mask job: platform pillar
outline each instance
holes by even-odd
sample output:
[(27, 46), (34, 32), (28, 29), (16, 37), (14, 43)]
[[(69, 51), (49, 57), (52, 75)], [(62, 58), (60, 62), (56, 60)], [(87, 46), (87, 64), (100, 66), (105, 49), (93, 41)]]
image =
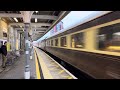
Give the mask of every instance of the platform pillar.
[(30, 54), (29, 47), (29, 43), (28, 38), (29, 40), (28, 36), (28, 32), (30, 28), (30, 23), (31, 17), (33, 13), (33, 11), (21, 11), (22, 17), (23, 15), (23, 19), (25, 26), (24, 32), (25, 34), (25, 52), (26, 56), (25, 67), (24, 78), (26, 79), (30, 79), (30, 70), (29, 61), (30, 57), (29, 59)]
[(25, 52), (26, 56), (25, 67), (25, 79), (30, 79), (30, 73), (29, 60), (29, 46), (28, 35), (29, 23), (25, 23)]

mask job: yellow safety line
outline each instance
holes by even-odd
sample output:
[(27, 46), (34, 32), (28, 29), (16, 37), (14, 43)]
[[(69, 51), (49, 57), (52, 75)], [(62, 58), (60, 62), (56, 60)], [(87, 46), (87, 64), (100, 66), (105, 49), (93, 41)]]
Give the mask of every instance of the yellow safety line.
[(72, 77), (70, 76), (66, 79), (72, 79)]
[(53, 79), (53, 78), (49, 71), (47, 67), (40, 54), (38, 50), (40, 49), (35, 48), (36, 51), (40, 62), (43, 73), (44, 77), (44, 79)]
[(34, 50), (35, 57), (36, 69), (36, 75), (37, 79), (42, 79), (40, 77), (40, 73), (38, 63), (35, 51)]
[(57, 68), (55, 67), (51, 68), (49, 68), (49, 70), (53, 70)]
[[(60, 66), (56, 66), (51, 68), (50, 66), (49, 70), (52, 70), (60, 68), (59, 67)], [(61, 70), (62, 69), (60, 69), (60, 70)]]
[(64, 70), (59, 70), (61, 71), (57, 74), (60, 74), (64, 72)]
[(57, 67), (57, 65), (48, 65), (51, 67)]
[(65, 78), (69, 77), (67, 74), (67, 76), (62, 75), (62, 77), (67, 77)]
[(48, 62), (53, 63), (55, 63), (51, 60)]
[(49, 70), (54, 70), (56, 68), (49, 68)]
[(74, 79), (70, 76), (61, 76), (66, 78), (69, 79)]
[(56, 68), (61, 67), (57, 65)]
[(53, 62), (49, 64), (54, 65), (56, 64)]

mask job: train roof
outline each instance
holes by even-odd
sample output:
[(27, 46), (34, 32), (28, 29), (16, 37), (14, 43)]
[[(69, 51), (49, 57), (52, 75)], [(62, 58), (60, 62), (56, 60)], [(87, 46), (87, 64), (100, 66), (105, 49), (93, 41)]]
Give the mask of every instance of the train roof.
[[(88, 22), (95, 19), (100, 17), (113, 11), (101, 11), (97, 12), (93, 12), (95, 13), (88, 16), (84, 17), (86, 18), (80, 19), (77, 21), (71, 24), (70, 26), (63, 29), (59, 31), (52, 35), (50, 35), (47, 37), (46, 37), (43, 39), (42, 40), (50, 38), (64, 32), (65, 31), (69, 30), (77, 26)], [(64, 22), (62, 23), (68, 23), (66, 22), (62, 21)], [(67, 16), (64, 18), (67, 18), (68, 14)], [(50, 33), (50, 32), (49, 31), (49, 33)]]

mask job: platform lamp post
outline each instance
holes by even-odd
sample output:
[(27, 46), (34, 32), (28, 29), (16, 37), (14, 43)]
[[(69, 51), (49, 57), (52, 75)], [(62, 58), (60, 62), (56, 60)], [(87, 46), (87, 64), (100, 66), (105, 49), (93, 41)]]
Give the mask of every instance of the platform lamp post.
[(24, 32), (25, 34), (25, 50), (26, 48), (25, 52), (26, 56), (25, 67), (24, 78), (26, 79), (30, 79), (30, 71), (29, 58), (30, 55), (29, 50), (29, 45), (28, 36), (28, 32), (30, 28), (30, 23), (31, 17), (33, 13), (33, 11), (21, 11), (22, 17), (23, 15), (23, 19), (25, 26)]

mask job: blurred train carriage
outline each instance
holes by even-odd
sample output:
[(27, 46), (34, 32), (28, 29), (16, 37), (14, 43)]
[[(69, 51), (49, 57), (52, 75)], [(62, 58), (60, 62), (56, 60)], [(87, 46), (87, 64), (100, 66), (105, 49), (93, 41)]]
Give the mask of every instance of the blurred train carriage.
[(54, 55), (68, 63), (82, 71), (91, 76), (95, 78), (115, 78), (120, 79), (120, 12), (118, 11), (113, 11), (115, 12), (111, 12), (104, 15), (96, 18), (92, 20), (79, 25), (68, 30), (62, 33), (60, 33), (56, 35), (39, 42), (39, 47)]

